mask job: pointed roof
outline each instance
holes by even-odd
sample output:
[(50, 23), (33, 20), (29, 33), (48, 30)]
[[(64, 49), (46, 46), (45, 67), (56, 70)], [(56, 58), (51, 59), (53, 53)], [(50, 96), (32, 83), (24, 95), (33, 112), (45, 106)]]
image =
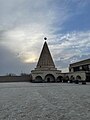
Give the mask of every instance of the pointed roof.
[(36, 69), (53, 69), (51, 68), (56, 69), (51, 55), (46, 41), (45, 42), (44, 44), (39, 58)]

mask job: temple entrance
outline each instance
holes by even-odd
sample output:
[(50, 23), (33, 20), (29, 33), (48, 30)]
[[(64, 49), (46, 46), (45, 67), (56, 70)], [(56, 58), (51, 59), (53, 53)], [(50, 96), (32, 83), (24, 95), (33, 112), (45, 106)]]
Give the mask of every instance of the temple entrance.
[(57, 78), (57, 82), (62, 82), (63, 81), (63, 77), (62, 76), (58, 76)]
[(47, 82), (50, 82), (50, 78), (47, 78)]
[(90, 82), (90, 72), (88, 73), (86, 73), (86, 81), (89, 82)]
[(35, 79), (35, 82), (39, 83), (37, 82), (43, 82), (43, 80), (41, 76), (37, 76)]
[(46, 81), (44, 82), (55, 82), (55, 77), (51, 74), (47, 74), (49, 75), (46, 75), (44, 80)]
[(76, 78), (76, 80), (81, 80), (81, 76), (77, 75)]

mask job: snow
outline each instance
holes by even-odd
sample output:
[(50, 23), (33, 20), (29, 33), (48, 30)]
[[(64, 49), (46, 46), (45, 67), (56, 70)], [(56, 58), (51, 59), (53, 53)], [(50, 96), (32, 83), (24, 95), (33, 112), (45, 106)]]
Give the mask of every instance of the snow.
[(61, 83), (0, 83), (0, 120), (90, 120), (90, 84), (88, 83), (85, 85), (79, 84)]

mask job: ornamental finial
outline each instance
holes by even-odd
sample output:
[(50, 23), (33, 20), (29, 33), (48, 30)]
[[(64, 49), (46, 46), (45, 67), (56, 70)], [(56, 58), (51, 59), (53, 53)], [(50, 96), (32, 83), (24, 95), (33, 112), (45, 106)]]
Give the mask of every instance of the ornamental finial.
[(46, 41), (47, 39), (45, 36), (44, 40)]

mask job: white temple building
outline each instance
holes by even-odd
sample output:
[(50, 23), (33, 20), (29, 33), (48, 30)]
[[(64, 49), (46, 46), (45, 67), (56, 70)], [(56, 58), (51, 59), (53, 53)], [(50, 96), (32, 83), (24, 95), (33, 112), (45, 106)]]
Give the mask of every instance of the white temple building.
[(57, 68), (56, 68), (54, 63), (50, 52), (46, 41), (45, 41), (40, 55), (37, 65), (35, 69), (36, 70), (33, 70), (31, 71), (32, 75), (32, 79), (36, 81), (37, 82), (42, 82), (40, 81), (45, 82), (55, 82), (57, 80), (58, 81), (62, 79), (63, 73), (62, 75), (61, 70), (57, 70)]
[[(57, 70), (57, 68), (56, 68), (52, 57), (50, 52), (46, 41), (45, 40), (40, 56), (38, 62), (35, 69), (31, 71), (32, 78), (32, 82), (67, 82), (68, 80), (70, 81), (74, 80), (73, 81), (77, 80), (80, 81), (89, 81), (90, 77), (90, 68), (88, 66), (90, 66), (90, 59), (86, 60), (83, 61), (83, 66), (87, 66), (88, 68), (88, 71), (83, 70), (83, 69), (78, 70), (76, 69), (78, 66), (78, 69), (80, 68), (79, 67), (81, 68), (79, 65), (80, 64), (81, 66), (82, 61), (77, 63), (71, 64), (70, 64), (69, 68), (69, 72), (65, 73), (62, 73), (61, 70)], [(74, 68), (76, 71), (72, 71), (72, 69), (74, 70)], [(72, 67), (73, 65), (73, 68)]]

